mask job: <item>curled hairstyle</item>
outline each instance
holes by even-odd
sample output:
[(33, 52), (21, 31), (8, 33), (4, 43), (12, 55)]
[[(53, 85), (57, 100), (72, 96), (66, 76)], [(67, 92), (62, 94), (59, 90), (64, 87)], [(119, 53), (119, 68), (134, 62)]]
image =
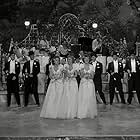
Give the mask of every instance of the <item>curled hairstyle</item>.
[(83, 60), (84, 63), (86, 61), (84, 60), (86, 57), (89, 58), (89, 63), (91, 58), (90, 59), (90, 55), (86, 54), (85, 53)]
[(55, 62), (54, 62), (57, 57), (59, 60), (59, 65), (60, 63), (60, 57), (58, 56), (54, 56), (52, 60), (52, 63), (54, 66)]
[(75, 60), (74, 57), (75, 56), (69, 55), (67, 57), (67, 61), (70, 57), (72, 59), (72, 63), (74, 63)]

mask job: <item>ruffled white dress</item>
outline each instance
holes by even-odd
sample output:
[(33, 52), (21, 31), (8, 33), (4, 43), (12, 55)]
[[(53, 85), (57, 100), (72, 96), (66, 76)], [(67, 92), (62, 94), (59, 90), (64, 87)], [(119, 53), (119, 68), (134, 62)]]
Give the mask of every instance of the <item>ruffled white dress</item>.
[[(92, 119), (96, 117), (97, 115), (97, 104), (96, 102), (95, 87), (92, 79), (87, 79), (83, 77), (81, 80), (79, 88), (78, 99), (78, 110), (77, 117), (81, 119), (86, 118), (92, 118)], [(92, 65), (89, 66), (89, 70), (87, 70), (86, 71), (85, 66), (84, 64), (80, 67), (81, 71), (83, 68), (84, 73), (92, 73), (93, 71)]]
[[(71, 78), (65, 77), (64, 82), (64, 91), (61, 104), (61, 110), (59, 116), (59, 118), (68, 119), (72, 119), (76, 117), (77, 115), (78, 98), (78, 86), (76, 78)], [(77, 70), (75, 64), (73, 64), (72, 68), (70, 71), (69, 66), (70, 65), (66, 64), (65, 63), (64, 68), (67, 72), (68, 73), (72, 76), (74, 75), (74, 74)]]
[[(51, 79), (46, 95), (43, 105), (41, 112), (40, 117), (47, 118), (59, 118), (59, 114), (61, 109), (61, 104), (62, 100), (63, 90), (64, 89), (63, 86), (64, 86), (63, 83), (63, 78), (56, 80), (55, 79)], [(61, 73), (62, 75), (63, 68), (62, 64), (61, 66), (60, 64), (57, 71), (54, 70), (54, 66), (52, 65), (51, 64), (50, 69), (52, 72), (54, 74), (58, 76), (60, 76)]]

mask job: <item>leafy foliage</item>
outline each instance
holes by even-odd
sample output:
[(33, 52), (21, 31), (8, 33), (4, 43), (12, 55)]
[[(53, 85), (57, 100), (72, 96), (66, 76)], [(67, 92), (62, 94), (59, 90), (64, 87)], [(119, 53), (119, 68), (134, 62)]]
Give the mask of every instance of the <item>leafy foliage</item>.
[[(17, 23), (17, 12), (19, 13), (19, 17), (23, 25), (23, 20), (26, 18), (32, 19), (31, 20), (34, 24), (38, 18), (39, 19), (43, 22), (49, 23), (53, 23), (57, 25), (59, 19), (63, 14), (68, 13), (72, 13), (76, 15), (82, 23), (86, 24), (86, 31), (93, 33), (92, 25), (93, 21), (98, 23), (98, 30), (99, 30), (104, 34), (102, 35), (110, 34), (110, 36), (114, 39), (118, 41), (125, 36), (127, 40), (127, 42), (134, 42), (136, 37), (136, 34), (140, 34), (140, 25), (139, 27), (140, 19), (140, 13), (134, 10), (133, 16), (131, 16), (125, 24), (121, 23), (121, 22), (118, 16), (120, 13), (120, 6), (122, 6), (124, 2), (124, 0), (40, 0), (40, 3), (36, 3), (35, 0), (11, 0), (13, 1), (7, 0), (3, 0), (3, 4), (1, 0), (1, 2), (2, 8), (0, 10), (5, 10), (6, 8), (4, 7), (10, 6), (10, 11), (6, 11), (7, 15), (1, 16), (1, 18), (5, 17), (9, 20), (16, 21)], [(127, 45), (132, 47), (134, 45)], [(134, 0), (137, 2), (136, 5), (138, 2), (138, 0)], [(49, 31), (45, 29), (45, 31), (47, 31), (48, 32)], [(50, 31), (49, 34), (50, 36)]]

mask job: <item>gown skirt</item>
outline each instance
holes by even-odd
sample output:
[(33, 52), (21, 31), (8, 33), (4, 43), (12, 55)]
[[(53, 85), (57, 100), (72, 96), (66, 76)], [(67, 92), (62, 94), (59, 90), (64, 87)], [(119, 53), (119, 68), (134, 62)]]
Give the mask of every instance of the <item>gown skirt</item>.
[(92, 119), (96, 117), (97, 115), (97, 105), (96, 101), (95, 86), (92, 79), (88, 79), (82, 78), (80, 83), (78, 97), (78, 110), (77, 117), (81, 119), (86, 118), (92, 118)]
[(78, 86), (76, 78), (72, 78), (68, 79), (65, 79), (64, 82), (64, 92), (62, 97), (61, 108), (61, 109), (59, 113), (59, 118), (66, 119), (71, 119), (76, 118), (77, 114), (78, 100)]
[(61, 108), (62, 110), (61, 105), (62, 97), (64, 88), (62, 87), (64, 86), (63, 81), (62, 79), (57, 79), (59, 80), (51, 80), (47, 91), (45, 99), (43, 105), (40, 115), (40, 117), (45, 118), (53, 118), (51, 119), (59, 118), (59, 115)]

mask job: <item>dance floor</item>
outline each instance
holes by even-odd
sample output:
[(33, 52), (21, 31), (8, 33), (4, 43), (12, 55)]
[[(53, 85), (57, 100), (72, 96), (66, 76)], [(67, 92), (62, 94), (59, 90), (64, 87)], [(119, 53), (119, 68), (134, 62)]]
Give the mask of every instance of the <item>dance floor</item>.
[(29, 107), (25, 108), (18, 108), (14, 105), (9, 109), (5, 108), (5, 104), (1, 104), (0, 107), (0, 136), (44, 136), (49, 137), (70, 136), (85, 136), (90, 137), (94, 136), (113, 135), (139, 135), (140, 133), (140, 107), (136, 103), (132, 106), (123, 106), (117, 103), (113, 105), (112, 110), (109, 110), (109, 108), (104, 109), (103, 105), (101, 104), (98, 105), (98, 117), (92, 120), (93, 119), (82, 119), (64, 120), (56, 119), (58, 120), (48, 119), (42, 119), (39, 117), (40, 113), (41, 107), (40, 108), (34, 105), (29, 105)]

